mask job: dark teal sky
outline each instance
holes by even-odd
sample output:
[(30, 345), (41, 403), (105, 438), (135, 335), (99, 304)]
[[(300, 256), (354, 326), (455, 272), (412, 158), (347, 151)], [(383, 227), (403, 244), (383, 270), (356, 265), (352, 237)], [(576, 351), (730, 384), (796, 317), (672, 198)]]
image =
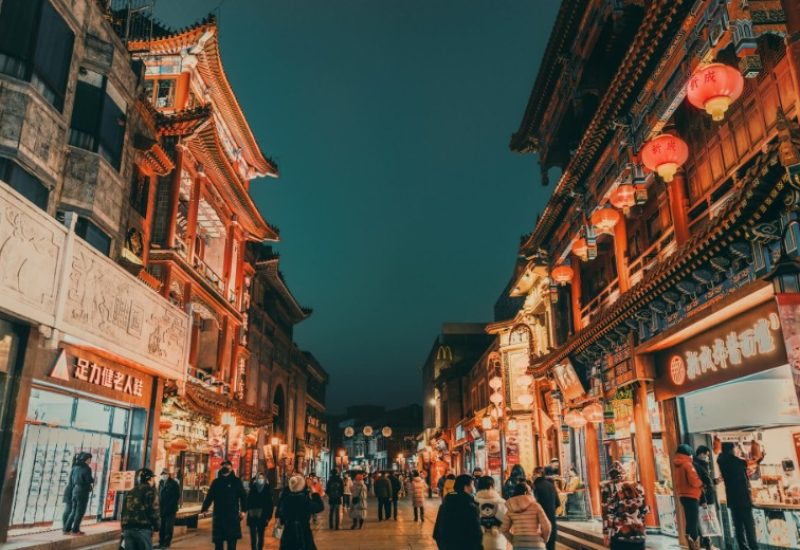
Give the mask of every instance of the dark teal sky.
[[(534, 156), (510, 153), (507, 142), (518, 126), (560, 1), (554, 0), (224, 0), (219, 13), (222, 58), (226, 71), (263, 150), (279, 164), (281, 178), (254, 181), (250, 190), (267, 220), (281, 228), (281, 267), (289, 285), (301, 303), (314, 309), (314, 314), (296, 328), (296, 341), (318, 358), (331, 375), (327, 407), (335, 413), (349, 404), (369, 403), (399, 405), (421, 400), (420, 368), (443, 321), (491, 321), (494, 302), (511, 275), (520, 235), (531, 230), (551, 188), (541, 188)], [(171, 26), (186, 26), (220, 5), (220, 0), (157, 0), (157, 15)]]

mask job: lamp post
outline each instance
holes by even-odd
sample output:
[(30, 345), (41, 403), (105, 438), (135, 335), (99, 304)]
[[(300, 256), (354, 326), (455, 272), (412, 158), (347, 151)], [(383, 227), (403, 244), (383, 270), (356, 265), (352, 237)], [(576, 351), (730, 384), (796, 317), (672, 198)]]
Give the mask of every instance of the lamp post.
[(237, 425), (237, 421), (235, 415), (228, 411), (224, 411), (221, 415), (220, 425), (225, 426), (225, 446), (223, 450), (223, 455), (224, 459), (228, 459), (230, 430)]

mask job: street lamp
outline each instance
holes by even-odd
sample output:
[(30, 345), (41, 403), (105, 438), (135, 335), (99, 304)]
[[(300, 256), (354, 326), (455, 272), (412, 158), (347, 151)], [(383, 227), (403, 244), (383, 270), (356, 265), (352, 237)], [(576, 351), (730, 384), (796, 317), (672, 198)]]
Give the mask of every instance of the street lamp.
[(228, 411), (221, 412), (220, 425), (225, 426), (225, 446), (223, 454), (224, 458), (228, 460), (229, 444), (230, 444), (229, 440), (230, 432), (231, 428), (236, 426), (237, 424), (236, 416), (232, 413)]

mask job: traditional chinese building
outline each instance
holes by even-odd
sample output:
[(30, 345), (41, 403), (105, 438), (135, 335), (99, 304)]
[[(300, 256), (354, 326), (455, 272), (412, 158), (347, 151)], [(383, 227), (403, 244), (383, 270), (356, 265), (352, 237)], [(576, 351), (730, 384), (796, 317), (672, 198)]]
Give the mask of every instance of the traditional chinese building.
[(189, 317), (154, 290), (158, 285), (145, 271), (155, 205), (152, 191), (158, 179), (170, 175), (175, 164), (158, 141), (157, 113), (146, 103), (137, 99), (142, 89), (142, 74), (131, 65), (129, 53), (108, 20), (109, 11), (95, 1), (5, 0), (0, 5), (0, 240), (0, 409), (0, 542), (19, 529), (61, 529), (63, 499), (74, 454), (90, 451), (95, 482), (87, 510), (87, 522), (117, 517), (121, 502), (120, 487), (114, 480), (116, 472), (155, 466), (160, 402), (165, 385), (181, 380), (188, 351)]
[[(185, 382), (166, 388), (159, 447), (165, 464), (183, 480), (184, 504), (199, 500), (223, 458), (229, 458), (241, 475), (249, 475), (258, 459), (257, 444), (271, 427), (272, 410), (252, 400), (254, 388), (247, 388), (247, 313), (254, 268), (245, 258), (246, 243), (278, 240), (278, 232), (263, 219), (248, 192), (251, 181), (265, 176), (278, 177), (277, 167), (263, 155), (227, 78), (220, 58), (218, 28), (213, 17), (174, 33), (151, 20), (149, 26), (131, 25), (127, 45), (134, 58), (144, 65), (144, 95), (154, 109), (161, 142), (175, 168), (168, 176), (160, 177), (155, 191), (147, 270), (164, 297), (191, 314), (193, 324), (189, 341), (188, 375)], [(137, 27), (147, 28), (150, 36), (138, 36)]]
[[(747, 459), (767, 453), (751, 483), (761, 544), (797, 547), (793, 490), (800, 483), (795, 468), (782, 465), (799, 463), (797, 385), (789, 364), (794, 362), (798, 296), (797, 263), (800, 138), (797, 121), (800, 5), (792, 0), (608, 2), (589, 0), (562, 4), (520, 126), (511, 141), (512, 151), (538, 153), (544, 184), (548, 174), (559, 173), (553, 193), (532, 233), (525, 238), (519, 253), (529, 260), (513, 291), (527, 296), (526, 304), (551, 302), (544, 317), (551, 345), (538, 347), (547, 353), (532, 356), (529, 372), (538, 391), (534, 408), (544, 408), (559, 429), (551, 431), (563, 471), (572, 466), (589, 489), (589, 514), (600, 515), (600, 484), (613, 460), (626, 464), (629, 476), (642, 482), (650, 509), (648, 525), (670, 536), (684, 531), (672, 482), (671, 459), (680, 443), (709, 446), (716, 458), (722, 442), (734, 443)], [(723, 491), (718, 492), (725, 544), (732, 549), (734, 537)], [(564, 536), (600, 539), (566, 524)]]

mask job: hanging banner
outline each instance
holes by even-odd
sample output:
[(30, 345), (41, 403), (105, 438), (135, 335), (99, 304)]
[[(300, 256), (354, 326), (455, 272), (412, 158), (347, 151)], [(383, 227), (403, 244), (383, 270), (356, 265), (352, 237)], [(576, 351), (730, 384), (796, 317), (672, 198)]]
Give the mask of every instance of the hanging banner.
[(566, 358), (564, 361), (554, 366), (553, 371), (554, 377), (560, 391), (565, 401), (572, 401), (582, 398), (586, 392), (570, 360)]
[(533, 424), (531, 420), (525, 419), (519, 419), (517, 425), (517, 432), (519, 451), (519, 462), (527, 473), (532, 472), (535, 466), (535, 452), (533, 434)]
[(790, 366), (794, 383), (795, 390), (800, 402), (800, 293), (778, 293), (776, 296), (788, 362)]
[(506, 428), (505, 435), (506, 455), (507, 465), (512, 466), (520, 463), (519, 444), (518, 429), (513, 429)]
[(502, 468), (501, 451), (499, 430), (495, 429), (485, 430), (487, 458), (488, 467), (490, 474), (502, 474)]

